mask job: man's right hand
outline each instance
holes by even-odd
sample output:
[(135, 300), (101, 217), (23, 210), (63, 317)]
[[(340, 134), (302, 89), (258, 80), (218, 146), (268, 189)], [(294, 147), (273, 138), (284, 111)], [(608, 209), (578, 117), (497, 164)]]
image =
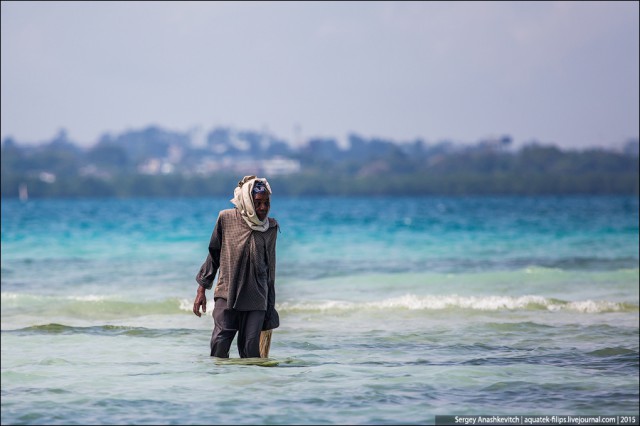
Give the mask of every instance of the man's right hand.
[(206, 314), (206, 301), (205, 288), (201, 286), (198, 286), (197, 293), (194, 303), (193, 308), (193, 309), (194, 314), (201, 318), (200, 307), (202, 307), (202, 312)]

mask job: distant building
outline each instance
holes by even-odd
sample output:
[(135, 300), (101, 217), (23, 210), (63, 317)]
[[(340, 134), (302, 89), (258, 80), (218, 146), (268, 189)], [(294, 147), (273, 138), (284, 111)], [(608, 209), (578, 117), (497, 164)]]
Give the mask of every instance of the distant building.
[(301, 165), (299, 161), (294, 159), (287, 158), (278, 156), (267, 160), (263, 160), (262, 164), (262, 168), (266, 176), (286, 175), (299, 172), (301, 169)]
[(56, 180), (56, 175), (52, 173), (48, 172), (42, 172), (40, 173), (39, 174), (39, 179), (43, 182), (48, 183), (50, 184), (55, 182)]
[(175, 166), (170, 162), (166, 160), (162, 160), (157, 158), (151, 158), (139, 165), (137, 169), (140, 174), (156, 175), (161, 174), (170, 174), (174, 172)]

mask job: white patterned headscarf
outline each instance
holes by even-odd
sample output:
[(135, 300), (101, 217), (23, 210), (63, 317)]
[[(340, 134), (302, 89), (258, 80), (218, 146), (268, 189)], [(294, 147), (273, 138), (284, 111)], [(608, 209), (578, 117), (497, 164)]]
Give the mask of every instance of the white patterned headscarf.
[(259, 220), (255, 211), (252, 197), (254, 186), (256, 182), (261, 182), (269, 195), (272, 193), (270, 186), (266, 178), (258, 178), (252, 175), (253, 176), (246, 176), (241, 180), (239, 181), (238, 185), (234, 190), (234, 197), (231, 201), (239, 211), (244, 220), (251, 229), (263, 232), (269, 229), (269, 220), (267, 216), (263, 221)]

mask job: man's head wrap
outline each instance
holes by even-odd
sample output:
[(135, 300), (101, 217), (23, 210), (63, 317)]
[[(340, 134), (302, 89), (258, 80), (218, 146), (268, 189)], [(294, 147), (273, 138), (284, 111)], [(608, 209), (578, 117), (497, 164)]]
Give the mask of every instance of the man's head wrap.
[(258, 193), (265, 192), (270, 195), (271, 193), (271, 188), (266, 178), (256, 178), (256, 176), (245, 176), (238, 184), (234, 191), (234, 197), (231, 201), (236, 207), (247, 224), (251, 229), (263, 232), (267, 230), (270, 226), (268, 217), (261, 221), (258, 218), (253, 203), (253, 196), (256, 185), (264, 189), (258, 189)]

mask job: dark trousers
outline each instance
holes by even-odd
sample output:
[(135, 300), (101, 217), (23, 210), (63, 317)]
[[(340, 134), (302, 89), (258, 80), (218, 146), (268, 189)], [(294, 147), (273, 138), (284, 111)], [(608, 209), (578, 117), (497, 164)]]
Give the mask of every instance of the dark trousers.
[(215, 300), (213, 313), (214, 323), (214, 329), (212, 335), (210, 344), (211, 348), (211, 356), (222, 358), (229, 358), (229, 353), (232, 342), (237, 332), (238, 333), (237, 346), (241, 358), (260, 357), (260, 335), (265, 316), (266, 311), (261, 310), (257, 311), (238, 311), (227, 308), (227, 300), (220, 298)]

